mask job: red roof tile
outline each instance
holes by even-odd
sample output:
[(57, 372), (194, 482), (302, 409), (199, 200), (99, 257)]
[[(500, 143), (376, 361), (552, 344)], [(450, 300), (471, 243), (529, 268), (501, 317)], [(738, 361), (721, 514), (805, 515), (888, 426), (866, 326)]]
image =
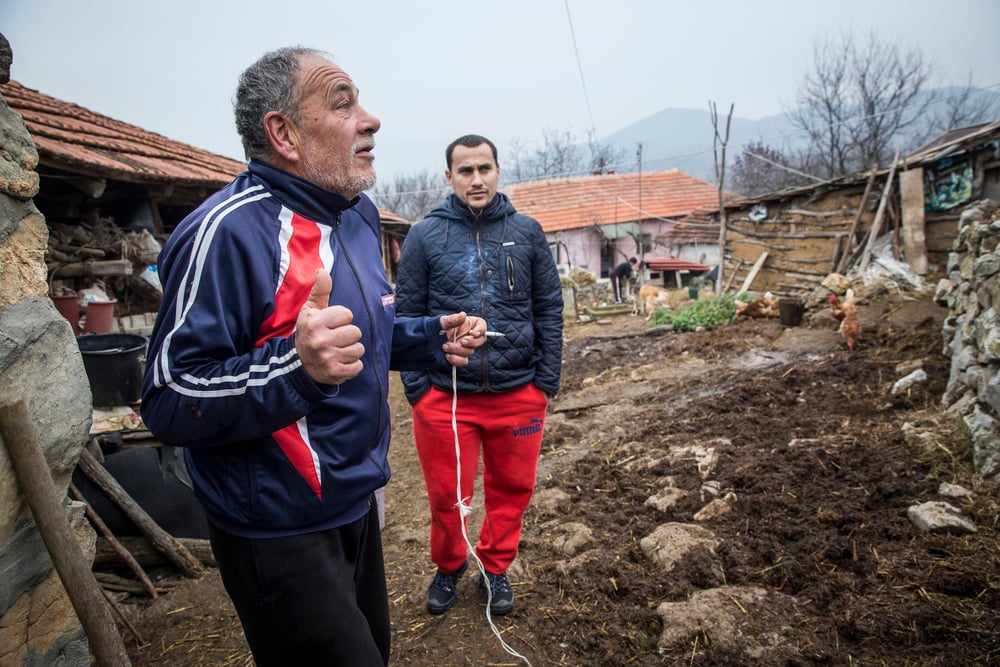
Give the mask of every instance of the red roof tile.
[[(0, 85), (0, 94), (11, 109), (20, 114), (38, 150), (41, 164), (76, 173), (136, 183), (160, 183), (217, 188), (225, 185), (246, 168), (246, 164), (145, 130), (137, 126), (113, 119), (75, 104), (62, 101), (12, 81)], [(406, 219), (379, 208), (382, 221), (408, 224)]]
[(183, 185), (221, 187), (245, 168), (245, 164), (108, 117), (74, 104), (65, 102), (28, 88), (13, 80), (0, 86), (0, 93), (11, 108), (22, 116), (29, 133), (37, 146), (41, 163), (69, 171), (130, 182), (148, 183), (167, 182)]
[(613, 174), (526, 182), (505, 186), (502, 191), (507, 194), (518, 211), (537, 219), (546, 232), (625, 222), (662, 218), (676, 219), (704, 205), (719, 201), (717, 186), (694, 178), (676, 170), (658, 172)]

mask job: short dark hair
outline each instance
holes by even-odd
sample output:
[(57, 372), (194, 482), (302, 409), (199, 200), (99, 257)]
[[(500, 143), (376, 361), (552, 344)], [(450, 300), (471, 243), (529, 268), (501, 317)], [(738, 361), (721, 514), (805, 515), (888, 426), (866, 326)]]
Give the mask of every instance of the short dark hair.
[(263, 121), (266, 114), (275, 110), (298, 121), (298, 92), (295, 85), (301, 57), (311, 55), (330, 58), (325, 52), (310, 48), (297, 46), (278, 49), (265, 54), (245, 70), (240, 77), (234, 101), (234, 109), (237, 130), (241, 138), (246, 158), (250, 159), (267, 157), (271, 149), (264, 127)]
[(633, 256), (629, 258), (629, 263), (634, 264), (635, 264), (638, 262), (637, 258)]
[(452, 156), (455, 147), (459, 145), (470, 148), (474, 148), (483, 144), (487, 144), (490, 148), (495, 162), (499, 165), (497, 148), (492, 141), (480, 135), (473, 134), (469, 134), (458, 138), (449, 144), (446, 150), (446, 161), (447, 167), (450, 171), (452, 164)]

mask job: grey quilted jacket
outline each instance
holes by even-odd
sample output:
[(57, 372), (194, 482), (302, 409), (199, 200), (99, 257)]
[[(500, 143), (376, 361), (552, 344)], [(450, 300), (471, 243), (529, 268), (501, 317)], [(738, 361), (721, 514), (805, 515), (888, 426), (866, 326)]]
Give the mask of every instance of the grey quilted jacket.
[[(491, 337), (470, 359), (468, 366), (457, 369), (457, 389), (463, 393), (511, 391), (532, 382), (549, 395), (558, 393), (562, 354), (563, 302), (559, 276), (543, 230), (536, 220), (518, 213), (505, 195), (499, 192), (477, 219), (465, 203), (452, 194), (425, 219), (412, 227), (404, 243), (397, 276), (397, 316), (438, 315), (461, 311), (485, 318), (491, 331), (503, 333), (504, 337)], [(452, 374), (447, 370), (401, 372), (408, 401), (415, 404), (431, 385), (450, 392), (452, 388)]]

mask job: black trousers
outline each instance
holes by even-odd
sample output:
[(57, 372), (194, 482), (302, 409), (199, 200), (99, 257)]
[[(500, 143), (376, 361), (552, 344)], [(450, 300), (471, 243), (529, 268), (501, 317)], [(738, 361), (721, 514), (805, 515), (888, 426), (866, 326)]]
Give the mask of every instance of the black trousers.
[(385, 667), (389, 661), (390, 625), (385, 576), (377, 509), (373, 499), (370, 512), (360, 520), (340, 528), (284, 538), (252, 539), (236, 537), (210, 525), (210, 539), (224, 585), (235, 606), (257, 667), (286, 667), (290, 665)]

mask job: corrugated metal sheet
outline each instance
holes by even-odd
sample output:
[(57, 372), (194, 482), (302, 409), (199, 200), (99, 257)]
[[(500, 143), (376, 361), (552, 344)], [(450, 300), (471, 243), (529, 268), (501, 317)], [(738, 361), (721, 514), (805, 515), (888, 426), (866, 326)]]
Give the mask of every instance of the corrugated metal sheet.
[(658, 219), (674, 219), (685, 215), (698, 208), (718, 201), (718, 191), (715, 185), (693, 178), (677, 170), (659, 172), (614, 174), (534, 181), (505, 186), (504, 190), (518, 211), (537, 219), (546, 232), (551, 232), (624, 222)]

